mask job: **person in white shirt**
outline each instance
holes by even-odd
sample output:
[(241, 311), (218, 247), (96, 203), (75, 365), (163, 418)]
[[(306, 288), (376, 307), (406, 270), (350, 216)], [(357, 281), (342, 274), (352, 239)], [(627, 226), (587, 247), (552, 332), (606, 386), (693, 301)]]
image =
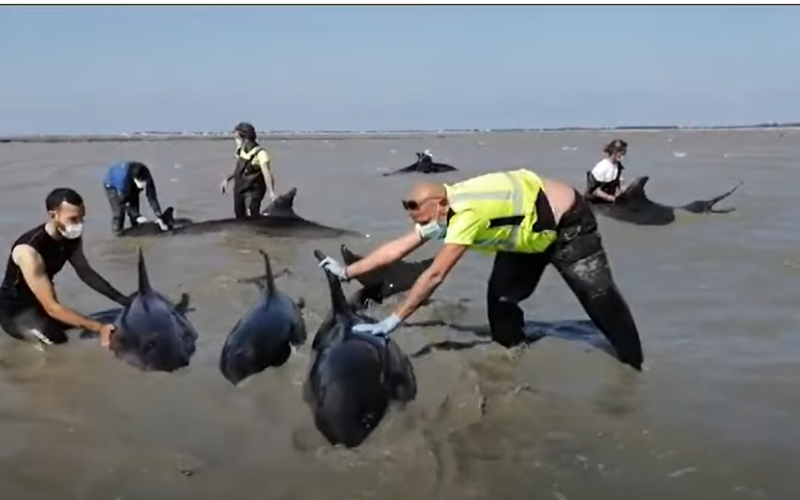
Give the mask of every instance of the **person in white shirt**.
[(593, 202), (606, 202), (613, 203), (618, 195), (623, 191), (622, 180), (623, 182), (622, 173), (624, 167), (621, 162), (627, 152), (627, 143), (623, 140), (619, 139), (615, 139), (605, 146), (604, 151), (607, 157), (597, 163), (587, 175), (587, 198)]

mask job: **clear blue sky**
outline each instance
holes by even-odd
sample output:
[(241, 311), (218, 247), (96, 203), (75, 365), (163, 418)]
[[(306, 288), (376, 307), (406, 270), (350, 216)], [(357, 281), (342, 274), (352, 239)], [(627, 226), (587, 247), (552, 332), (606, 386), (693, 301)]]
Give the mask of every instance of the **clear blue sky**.
[(708, 124), (800, 120), (800, 7), (549, 7), (531, 6), (501, 7), (262, 7), (0, 7), (0, 133), (115, 132), (149, 129), (228, 130), (239, 120), (250, 120), (260, 129), (362, 129), (531, 127), (677, 123)]

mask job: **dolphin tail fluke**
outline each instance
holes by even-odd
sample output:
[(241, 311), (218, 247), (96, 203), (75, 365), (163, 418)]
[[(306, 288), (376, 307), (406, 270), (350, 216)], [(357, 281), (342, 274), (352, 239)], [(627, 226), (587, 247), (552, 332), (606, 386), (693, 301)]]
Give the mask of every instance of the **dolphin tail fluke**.
[(151, 284), (150, 285), (143, 254), (141, 247), (138, 247), (138, 290), (140, 294), (144, 294), (152, 292)]
[[(334, 314), (349, 314), (350, 310), (340, 282), (337, 276), (333, 275), (329, 270), (323, 268), (327, 279), (331, 296), (331, 301)], [(325, 254), (319, 250), (314, 250), (314, 255), (320, 262), (326, 258)]]
[(701, 200), (695, 201), (684, 206), (683, 209), (691, 213), (699, 214), (704, 213), (714, 213), (718, 214), (734, 212), (735, 208), (723, 209), (716, 209), (714, 208), (716, 204), (732, 195), (735, 192), (743, 185), (743, 181), (740, 181), (730, 190), (720, 195), (708, 200)]

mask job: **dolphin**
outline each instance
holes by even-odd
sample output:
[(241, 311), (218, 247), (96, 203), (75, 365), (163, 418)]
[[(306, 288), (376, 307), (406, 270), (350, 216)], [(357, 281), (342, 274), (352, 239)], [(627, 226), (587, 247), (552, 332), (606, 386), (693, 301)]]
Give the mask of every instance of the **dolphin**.
[[(357, 447), (367, 438), (382, 419), (393, 400), (404, 403), (415, 399), (417, 391), (416, 379), (411, 361), (391, 338), (352, 331), (352, 326), (366, 322), (374, 323), (375, 319), (356, 311), (354, 306), (347, 301), (338, 278), (325, 269), (331, 299), (333, 320), (322, 324), (316, 333), (312, 347), (312, 362), (304, 387), (304, 399), (311, 409), (316, 427), (332, 445), (341, 444), (349, 448)], [(315, 257), (320, 261), (326, 256), (318, 250), (314, 250)]]
[(117, 357), (122, 359), (131, 365), (144, 371), (160, 371), (171, 372), (189, 365), (190, 360), (196, 349), (195, 345), (198, 336), (194, 328), (185, 315), (189, 305), (189, 294), (182, 294), (180, 303), (174, 305), (164, 296), (152, 288), (149, 281), (141, 248), (139, 248), (138, 261), (138, 291), (133, 294), (129, 303), (121, 312), (114, 322), (116, 329), (111, 338), (110, 347)]
[[(409, 263), (402, 260), (379, 269), (371, 271), (355, 278), (364, 287), (360, 292), (359, 300), (364, 301), (371, 300), (381, 305), (384, 299), (396, 294), (404, 292), (410, 289), (422, 273), (432, 265), (434, 258)], [(341, 245), (340, 249), (345, 265), (349, 265), (363, 258), (359, 255), (354, 253), (346, 245)]]
[[(118, 236), (125, 237), (148, 236), (159, 234), (163, 232), (161, 228), (153, 221), (126, 228)], [(161, 219), (167, 226), (169, 230), (188, 225), (193, 223), (193, 219), (183, 218), (174, 219), (174, 211), (173, 207), (169, 207), (163, 211)]]
[(296, 214), (293, 207), (297, 188), (292, 188), (287, 192), (277, 197), (261, 214), (241, 219), (231, 218), (203, 221), (182, 225), (178, 225), (167, 231), (160, 231), (153, 236), (160, 236), (184, 234), (201, 234), (215, 232), (233, 228), (243, 228), (271, 236), (304, 236), (314, 238), (330, 238), (348, 235), (363, 236), (363, 234), (353, 231), (325, 226), (305, 219)]
[(234, 385), (254, 374), (261, 372), (267, 368), (282, 366), (288, 359), (291, 353), (291, 345), (298, 346), (305, 343), (307, 336), (305, 323), (301, 311), (303, 305), (302, 300), (295, 302), (277, 289), (269, 257), (264, 251), (259, 250), (264, 260), (266, 271), (265, 275), (257, 281), (261, 294), (257, 303), (234, 326), (224, 343), (219, 362), (219, 368), (223, 376)]
[(418, 158), (416, 162), (406, 167), (396, 170), (392, 172), (384, 173), (383, 176), (388, 176), (409, 173), (416, 173), (431, 174), (455, 171), (459, 170), (455, 167), (448, 164), (435, 162), (428, 158), (423, 156), (419, 153), (417, 153)]
[(730, 213), (736, 208), (722, 209), (714, 208), (716, 204), (733, 194), (742, 185), (741, 181), (730, 190), (716, 197), (706, 200), (698, 200), (681, 206), (673, 207), (654, 202), (647, 197), (645, 186), (649, 179), (648, 175), (636, 179), (618, 196), (615, 203), (589, 202), (593, 210), (599, 214), (622, 221), (640, 225), (667, 225), (676, 220), (675, 211), (683, 211), (697, 214), (718, 213)]

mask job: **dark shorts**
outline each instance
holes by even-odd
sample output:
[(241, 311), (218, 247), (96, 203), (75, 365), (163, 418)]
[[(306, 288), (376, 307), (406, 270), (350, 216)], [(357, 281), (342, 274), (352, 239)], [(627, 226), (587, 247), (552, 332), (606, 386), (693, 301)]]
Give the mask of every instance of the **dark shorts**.
[(0, 327), (9, 335), (19, 340), (41, 343), (46, 345), (66, 343), (68, 339), (66, 331), (72, 327), (52, 318), (41, 308), (31, 307), (22, 310), (16, 309), (11, 310), (0, 307)]

